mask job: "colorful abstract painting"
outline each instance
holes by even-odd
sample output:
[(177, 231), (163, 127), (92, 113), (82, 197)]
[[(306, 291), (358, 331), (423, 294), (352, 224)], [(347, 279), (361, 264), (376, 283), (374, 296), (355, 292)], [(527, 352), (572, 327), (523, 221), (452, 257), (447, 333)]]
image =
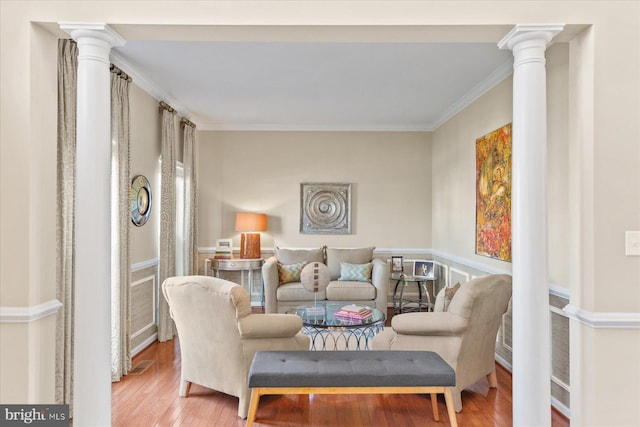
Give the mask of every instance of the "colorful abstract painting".
[(511, 124), (508, 124), (476, 140), (476, 254), (511, 262), (511, 179), (512, 161)]

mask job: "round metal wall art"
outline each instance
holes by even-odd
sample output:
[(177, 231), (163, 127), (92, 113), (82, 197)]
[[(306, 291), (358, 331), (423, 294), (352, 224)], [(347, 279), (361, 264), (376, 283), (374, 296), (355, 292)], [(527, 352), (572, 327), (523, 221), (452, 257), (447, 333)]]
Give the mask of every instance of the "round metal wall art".
[(145, 224), (149, 218), (151, 211), (152, 196), (150, 184), (146, 177), (142, 175), (138, 175), (133, 178), (130, 190), (130, 202), (131, 218), (134, 225), (141, 226)]
[(307, 234), (351, 234), (351, 184), (315, 183), (303, 183), (301, 186), (301, 215), (300, 232)]

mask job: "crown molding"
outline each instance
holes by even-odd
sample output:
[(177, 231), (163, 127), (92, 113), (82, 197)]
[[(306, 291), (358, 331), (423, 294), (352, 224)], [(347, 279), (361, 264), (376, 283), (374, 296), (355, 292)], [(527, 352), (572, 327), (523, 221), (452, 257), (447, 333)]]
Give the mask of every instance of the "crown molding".
[(29, 307), (0, 307), (0, 323), (29, 323), (56, 314), (62, 306), (62, 303), (56, 299), (54, 299)]
[(196, 119), (192, 119), (193, 115), (189, 110), (185, 108), (183, 104), (150, 81), (142, 74), (129, 62), (116, 51), (112, 49), (110, 56), (111, 62), (132, 78), (133, 82), (148, 94), (157, 100), (165, 102), (177, 111), (178, 115), (187, 119), (195, 123), (198, 129), (200, 126)]
[(227, 125), (219, 123), (207, 122), (201, 122), (197, 125), (199, 130), (208, 131), (305, 131), (354, 132), (429, 132), (433, 130), (433, 127), (429, 125), (419, 126), (412, 126), (374, 125), (341, 125), (309, 124), (303, 125), (295, 124), (291, 125), (283, 124), (256, 124), (234, 125)]
[(510, 60), (503, 63), (486, 78), (474, 87), (454, 103), (446, 110), (430, 125), (431, 130), (435, 130), (445, 123), (490, 90), (512, 74), (513, 74), (513, 61)]

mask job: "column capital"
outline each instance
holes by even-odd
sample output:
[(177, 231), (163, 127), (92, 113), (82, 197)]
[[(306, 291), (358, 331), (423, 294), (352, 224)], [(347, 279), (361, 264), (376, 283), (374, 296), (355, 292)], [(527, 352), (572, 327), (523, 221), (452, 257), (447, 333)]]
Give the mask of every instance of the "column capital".
[(506, 49), (513, 50), (514, 46), (520, 42), (532, 40), (543, 40), (546, 45), (559, 33), (564, 29), (565, 24), (518, 24), (502, 39), (497, 44), (499, 49), (504, 50)]
[(59, 22), (58, 24), (62, 30), (67, 32), (77, 43), (78, 39), (86, 37), (99, 39), (105, 41), (112, 47), (124, 46), (126, 44), (126, 40), (106, 23), (92, 23), (70, 22)]

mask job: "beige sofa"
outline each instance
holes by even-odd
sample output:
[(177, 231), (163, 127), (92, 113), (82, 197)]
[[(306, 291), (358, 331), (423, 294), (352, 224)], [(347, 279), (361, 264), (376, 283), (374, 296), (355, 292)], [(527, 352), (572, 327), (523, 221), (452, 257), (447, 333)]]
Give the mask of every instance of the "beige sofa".
[(511, 275), (487, 275), (472, 280), (460, 286), (451, 299), (446, 312), (409, 313), (394, 316), (391, 321), (391, 326), (374, 337), (371, 343), (372, 350), (420, 350), (437, 352), (456, 372), (456, 385), (453, 391), (454, 407), (457, 412), (462, 410), (461, 391), (486, 376), (491, 387), (497, 387), (495, 372), (495, 343), (502, 316), (507, 312), (512, 292)]
[[(349, 302), (379, 308), (386, 316), (389, 272), (389, 266), (386, 260), (372, 258), (375, 247), (359, 248), (330, 248), (323, 247), (316, 249), (297, 249), (275, 248), (275, 256), (268, 258), (261, 269), (264, 283), (265, 313), (283, 313), (288, 309), (304, 305), (313, 304), (315, 298), (319, 301), (330, 301)], [(281, 280), (283, 271), (294, 265), (300, 267), (312, 262), (321, 262), (327, 264), (330, 274), (330, 282), (326, 290), (319, 292), (315, 294), (306, 290), (298, 279), (293, 281)], [(359, 277), (355, 280), (343, 280), (349, 276), (344, 274), (348, 265), (362, 267), (367, 266), (370, 270), (369, 277)]]
[(239, 398), (238, 416), (246, 419), (250, 400), (250, 390), (248, 386), (248, 374), (254, 355), (257, 351), (280, 350), (309, 350), (310, 338), (301, 333), (302, 321), (298, 316), (283, 314), (252, 314), (249, 294), (242, 286), (217, 278), (205, 276), (168, 277), (163, 283), (162, 291), (169, 305), (171, 315), (175, 322), (180, 342), (181, 364), (180, 396), (187, 397), (192, 382)]

